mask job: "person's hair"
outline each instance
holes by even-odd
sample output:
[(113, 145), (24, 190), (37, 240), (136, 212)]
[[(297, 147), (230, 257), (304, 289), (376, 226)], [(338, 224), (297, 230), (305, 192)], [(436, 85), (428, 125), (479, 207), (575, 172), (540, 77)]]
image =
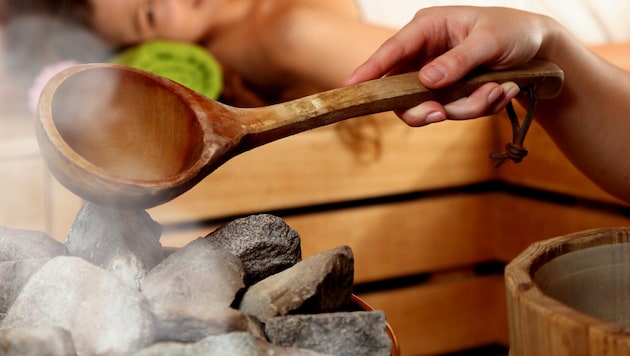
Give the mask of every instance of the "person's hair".
[(5, 23), (16, 17), (26, 15), (39, 15), (52, 16), (61, 20), (76, 24), (85, 24), (91, 13), (91, 4), (89, 0), (0, 0), (0, 22)]

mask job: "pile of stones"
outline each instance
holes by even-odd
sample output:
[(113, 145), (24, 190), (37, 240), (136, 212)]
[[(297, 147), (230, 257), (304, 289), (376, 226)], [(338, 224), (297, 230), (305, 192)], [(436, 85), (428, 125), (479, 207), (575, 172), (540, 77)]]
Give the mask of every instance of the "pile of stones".
[(163, 228), (143, 210), (121, 210), (86, 202), (78, 213), (65, 242), (61, 243), (44, 233), (0, 227), (0, 353), (11, 355), (302, 355), (391, 355), (392, 341), (386, 331), (386, 320), (382, 311), (364, 311), (350, 308), (354, 269), (353, 255), (349, 247), (343, 245), (302, 260), (299, 235), (280, 218), (265, 214), (244, 217), (226, 224), (204, 237), (197, 238), (180, 249), (165, 249), (159, 242)]

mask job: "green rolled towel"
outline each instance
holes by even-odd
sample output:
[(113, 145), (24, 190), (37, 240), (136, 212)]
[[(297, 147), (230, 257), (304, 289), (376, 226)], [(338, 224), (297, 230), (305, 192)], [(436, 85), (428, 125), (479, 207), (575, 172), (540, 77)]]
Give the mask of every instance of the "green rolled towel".
[(152, 40), (122, 51), (113, 58), (112, 62), (148, 71), (167, 78), (184, 85), (212, 99), (217, 99), (221, 94), (223, 87), (223, 78), (221, 66), (215, 58), (204, 48), (193, 44), (160, 40)]

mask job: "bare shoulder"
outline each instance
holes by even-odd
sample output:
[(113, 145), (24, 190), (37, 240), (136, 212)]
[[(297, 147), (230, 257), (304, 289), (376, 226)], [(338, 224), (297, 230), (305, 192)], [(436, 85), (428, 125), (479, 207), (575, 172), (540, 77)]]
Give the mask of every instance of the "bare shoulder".
[(356, 0), (304, 0), (300, 2), (302, 2), (306, 5), (325, 10), (331, 11), (335, 13), (360, 18), (360, 10)]
[(360, 12), (354, 0), (267, 0), (253, 2), (247, 17), (213, 37), (206, 45), (222, 62), (228, 63), (247, 81), (259, 87), (288, 88), (304, 82), (311, 82), (313, 77), (318, 77), (318, 73), (311, 73), (310, 62), (306, 59), (321, 56), (329, 47), (331, 51), (337, 49), (329, 38), (342, 32), (346, 26), (361, 22)]
[(271, 0), (267, 2), (265, 7), (272, 12), (276, 14), (283, 14), (285, 15), (294, 11), (315, 11), (344, 16), (351, 18), (360, 18), (361, 15), (359, 6), (355, 0)]

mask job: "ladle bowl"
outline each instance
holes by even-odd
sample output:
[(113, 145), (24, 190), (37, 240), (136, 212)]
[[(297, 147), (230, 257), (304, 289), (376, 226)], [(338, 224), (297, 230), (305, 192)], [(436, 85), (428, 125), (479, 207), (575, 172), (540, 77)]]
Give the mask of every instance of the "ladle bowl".
[(401, 74), (324, 92), (284, 103), (256, 108), (237, 108), (216, 102), (165, 78), (134, 68), (111, 64), (88, 64), (75, 66), (59, 73), (48, 82), (42, 93), (38, 107), (37, 136), (43, 156), (50, 170), (62, 184), (82, 198), (99, 203), (131, 208), (149, 208), (171, 200), (188, 190), (230, 158), (253, 148), (296, 133), (350, 118), (386, 111), (408, 108), (428, 100), (447, 102), (468, 95), (484, 83), (513, 81), (520, 86), (533, 85), (539, 98), (552, 98), (560, 92), (563, 82), (563, 73), (555, 64), (535, 60), (522, 67), (504, 71), (477, 73), (445, 89), (431, 91), (420, 84), (416, 73)]

